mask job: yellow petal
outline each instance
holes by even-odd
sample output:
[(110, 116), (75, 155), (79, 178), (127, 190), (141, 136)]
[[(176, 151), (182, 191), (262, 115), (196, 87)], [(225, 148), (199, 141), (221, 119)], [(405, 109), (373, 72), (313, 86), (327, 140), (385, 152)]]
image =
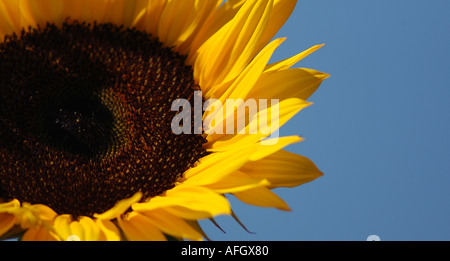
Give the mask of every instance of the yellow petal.
[(141, 214), (136, 212), (132, 212), (122, 217), (118, 218), (118, 222), (119, 226), (122, 230), (127, 239), (133, 241), (166, 241), (167, 239), (159, 229), (155, 226), (152, 223), (148, 218)]
[[(290, 99), (282, 100), (276, 106), (272, 104), (268, 108), (261, 110), (251, 117), (247, 112), (244, 116), (251, 119), (243, 119), (235, 116), (234, 123), (235, 129), (238, 124), (238, 121), (248, 121), (242, 133), (237, 133), (237, 129), (234, 134), (218, 134), (214, 133), (207, 136), (208, 143), (204, 146), (210, 151), (224, 151), (231, 150), (232, 148), (245, 146), (259, 142), (281, 128), (281, 127), (300, 111), (305, 108), (313, 104), (297, 98)], [(253, 130), (255, 125), (256, 127), (256, 131)], [(262, 125), (263, 121), (267, 124)], [(275, 117), (271, 117), (273, 113)], [(278, 114), (277, 112), (273, 110), (278, 110)]]
[(187, 64), (193, 65), (199, 54), (198, 49), (215, 33), (222, 27), (231, 20), (238, 11), (241, 6), (236, 6), (234, 9), (229, 3), (235, 0), (227, 1), (220, 6), (220, 8), (213, 9), (208, 17), (195, 35), (191, 45), (190, 51), (188, 55)]
[(264, 29), (258, 44), (255, 50), (260, 50), (269, 43), (288, 19), (292, 13), (296, 6), (297, 0), (275, 0), (273, 6), (266, 28)]
[(266, 179), (254, 178), (241, 171), (237, 171), (229, 175), (228, 175), (216, 183), (208, 184), (207, 187), (214, 190), (216, 192), (221, 194), (232, 193), (243, 191), (253, 188), (263, 186), (267, 186), (271, 184)]
[(0, 2), (0, 41), (3, 41), (4, 36), (11, 34), (20, 30), (20, 9), (17, 0), (4, 0)]
[[(245, 17), (245, 13), (237, 13), (236, 19), (241, 17), (246, 21), (242, 24), (243, 21), (237, 21), (237, 24), (241, 24), (236, 29), (240, 27), (241, 29), (237, 41), (232, 44), (233, 47), (229, 62), (225, 68), (226, 72), (223, 82), (227, 82), (237, 77), (250, 62), (262, 49), (267, 43), (262, 44), (261, 40), (262, 36), (266, 30), (265, 30), (272, 12), (273, 1), (256, 0), (257, 4), (252, 7), (249, 17)], [(246, 11), (245, 4), (242, 10)]]
[(167, 210), (170, 208), (177, 213), (180, 217), (189, 219), (196, 215), (195, 218), (205, 218), (219, 215), (230, 214), (231, 209), (226, 198), (207, 188), (194, 186), (179, 185), (172, 189), (167, 191), (164, 196), (158, 196), (151, 199), (145, 203), (137, 203), (133, 204), (132, 208), (137, 211), (148, 211), (163, 208)]
[[(92, 23), (95, 21), (100, 23), (112, 19), (105, 17), (108, 13), (111, 15), (112, 10), (111, 6), (115, 4), (117, 6), (122, 1), (111, 1), (101, 0), (97, 1), (87, 0), (79, 0), (75, 1), (71, 0), (20, 0), (21, 23), (21, 27), (25, 27), (32, 26), (32, 27), (43, 26), (48, 22), (53, 23), (60, 26), (69, 16), (71, 20), (77, 20), (83, 22)], [(122, 19), (119, 24), (123, 24), (125, 21), (125, 16), (117, 12), (122, 12), (123, 10), (114, 9), (116, 10), (114, 14), (118, 19)]]
[(317, 89), (324, 80), (329, 77), (329, 74), (323, 73), (315, 70), (302, 68), (290, 69), (264, 72), (254, 87), (248, 95), (248, 98), (252, 98), (257, 100), (262, 99), (279, 99), (280, 101), (291, 98), (298, 98), (306, 101)]
[(18, 210), (20, 209), (20, 202), (16, 199), (13, 200), (8, 202), (2, 203), (0, 203), (0, 213), (14, 213)]
[(248, 160), (248, 159), (255, 149), (250, 146), (246, 147), (236, 147), (237, 149), (230, 151), (215, 153), (210, 154), (200, 159), (198, 165), (186, 171), (185, 174), (186, 179), (185, 184), (197, 185), (201, 185), (210, 184), (215, 182), (225, 176), (232, 173), (242, 167)]
[[(56, 216), (53, 226), (55, 230), (55, 231), (60, 238), (60, 239), (64, 241), (68, 239), (69, 237), (73, 235), (69, 226), (72, 221), (72, 219), (70, 215), (59, 215), (57, 218)], [(79, 235), (75, 235), (78, 236), (79, 238)]]
[(63, 241), (68, 240), (72, 240), (91, 241), (95, 241), (99, 240), (100, 236), (100, 229), (94, 220), (88, 217), (80, 217), (79, 220), (72, 220), (72, 217), (69, 215), (61, 215), (56, 217), (54, 223), (54, 229), (57, 235), (59, 235)]
[(257, 161), (249, 161), (239, 170), (245, 173), (250, 177), (257, 179), (267, 179), (271, 184), (268, 188), (285, 187), (294, 187), (311, 181), (323, 175), (323, 174), (316, 166), (313, 162), (305, 157), (287, 151), (281, 150)]
[(161, 15), (167, 2), (167, 0), (148, 0), (147, 3), (147, 7), (144, 14), (143, 15), (139, 17), (139, 21), (134, 22), (137, 29), (145, 31), (155, 36), (157, 35), (158, 23), (159, 25), (160, 17)]
[(81, 217), (78, 221), (82, 228), (84, 232), (84, 238), (81, 240), (88, 241), (95, 241), (99, 240), (101, 231), (96, 222), (89, 217)]
[(168, 1), (163, 11), (159, 20), (158, 36), (160, 40), (168, 46), (174, 46), (178, 38), (182, 35), (184, 30), (188, 30), (192, 22), (195, 18), (195, 11), (191, 10), (195, 7), (195, 0), (184, 0), (179, 2), (175, 1)]
[(212, 10), (217, 9), (221, 2), (217, 0), (208, 1), (200, 0), (185, 0), (181, 1), (168, 1), (160, 17), (158, 35), (161, 42), (170, 47), (175, 45), (175, 50), (181, 53), (187, 53), (189, 50), (189, 46), (194, 35), (210, 14)]
[(40, 204), (36, 204), (31, 206), (31, 211), (34, 212), (37, 217), (42, 220), (48, 221), (52, 221), (55, 217), (57, 215), (56, 212), (49, 207), (45, 205)]
[(42, 225), (49, 225), (53, 220), (57, 214), (52, 209), (47, 206), (40, 204), (32, 205), (28, 203), (23, 203), (21, 207), (16, 209), (13, 213), (15, 214), (17, 218), (16, 223), (20, 225), (23, 229), (33, 228), (34, 227), (38, 227)]
[[(302, 138), (295, 136), (283, 137), (250, 144), (246, 144), (242, 146), (238, 146), (231, 150), (222, 152), (215, 152), (201, 159), (196, 167), (189, 169), (185, 174), (186, 179), (183, 184), (198, 186), (204, 186), (220, 182), (225, 178), (233, 173), (240, 168), (250, 160), (252, 161), (261, 159), (291, 144), (302, 141)], [(274, 141), (270, 143), (265, 143), (268, 141)], [(227, 161), (227, 165), (223, 163)]]
[(289, 145), (303, 141), (303, 138), (302, 138), (298, 136), (287, 136), (289, 137), (284, 137), (269, 139), (267, 139), (257, 144), (254, 150), (249, 159), (249, 160), (254, 161), (256, 161), (266, 157), (280, 150)]
[[(69, 226), (70, 235), (67, 237), (65, 237), (65, 240), (68, 241), (85, 241), (87, 237), (87, 235), (85, 235), (85, 230), (81, 223), (77, 221), (73, 221), (68, 224)], [(73, 238), (75, 237), (76, 239)]]
[(240, 74), (238, 78), (233, 83), (225, 92), (220, 99), (223, 103), (227, 99), (237, 99), (247, 97), (248, 94), (252, 89), (257, 82), (261, 75), (266, 65), (272, 56), (275, 51), (282, 43), (286, 38), (280, 38), (274, 40), (263, 49)]
[(324, 44), (320, 44), (322, 45), (316, 45), (312, 47), (307, 50), (300, 53), (290, 58), (286, 59), (282, 61), (271, 64), (266, 67), (265, 71), (272, 71), (283, 70), (288, 69), (295, 65), (298, 62), (307, 56), (324, 46)]
[(223, 211), (219, 214), (215, 215), (211, 214), (211, 212), (207, 211), (194, 210), (194, 209), (186, 207), (180, 206), (171, 206), (173, 207), (169, 207), (165, 208), (166, 211), (171, 214), (175, 216), (177, 216), (186, 220), (192, 220), (190, 221), (205, 219), (212, 218), (210, 217), (221, 215), (229, 215), (228, 211), (229, 212), (231, 212), (231, 207), (229, 210)]
[(23, 241), (57, 241), (58, 239), (50, 232), (48, 228), (41, 226), (42, 227), (28, 229), (24, 234), (21, 239)]
[(0, 213), (0, 237), (10, 230), (14, 225), (16, 220), (15, 215), (6, 213)]
[(58, 26), (61, 25), (64, 20), (67, 16), (67, 12), (63, 12), (64, 5), (64, 1), (56, 0), (21, 0), (20, 3), (21, 13), (25, 14), (25, 22), (30, 25), (36, 28), (38, 26), (44, 26), (48, 22), (54, 23)]
[(210, 240), (204, 231), (201, 227), (198, 221), (199, 220), (186, 220), (187, 223), (200, 234), (202, 235), (202, 237), (209, 241), (210, 241)]
[(178, 217), (173, 215), (162, 209), (155, 210), (142, 212), (143, 215), (149, 218), (149, 221), (159, 228), (159, 229), (165, 233), (175, 237), (179, 237), (188, 239), (193, 240), (202, 240), (202, 235), (185, 221)]
[(262, 186), (260, 187), (251, 189), (244, 191), (234, 193), (232, 194), (245, 203), (261, 207), (273, 207), (282, 210), (289, 211), (290, 209), (288, 205), (278, 196), (267, 188)]
[(121, 237), (119, 229), (111, 221), (107, 220), (96, 219), (95, 221), (97, 225), (101, 232), (100, 236), (99, 241), (120, 241)]
[(118, 216), (122, 214), (131, 207), (131, 205), (139, 201), (142, 197), (142, 193), (138, 192), (133, 196), (127, 199), (122, 200), (118, 202), (117, 202), (115, 206), (109, 210), (101, 214), (94, 214), (94, 217), (99, 219), (106, 220), (111, 220), (118, 217)]
[(109, 22), (118, 25), (122, 25), (126, 28), (129, 28), (135, 25), (137, 17), (144, 14), (147, 8), (148, 4), (148, 0), (136, 0), (132, 1), (128, 0), (115, 0), (113, 1), (102, 1), (107, 3), (106, 8), (106, 12), (104, 16), (103, 22)]
[(108, 6), (111, 1), (107, 1), (101, 0), (102, 1), (83, 0), (79, 1), (79, 0), (75, 1), (71, 0), (65, 0), (66, 9), (71, 10), (77, 11), (75, 12), (70, 11), (70, 17), (75, 20), (84, 21), (90, 23), (96, 22), (100, 23), (105, 22), (105, 18), (108, 12)]
[(201, 27), (195, 35), (191, 45), (189, 55), (187, 60), (187, 64), (193, 65), (199, 54), (198, 49), (213, 35), (221, 28), (230, 21), (231, 21), (236, 14), (247, 0), (228, 0), (221, 5), (220, 8), (213, 9), (210, 14)]
[(49, 22), (59, 25), (68, 17), (72, 20), (91, 23), (95, 21), (99, 23), (109, 22), (127, 27), (132, 27), (136, 22), (137, 17), (144, 14), (146, 10), (148, 2), (147, 0), (138, 0), (134, 1), (124, 0), (117, 0), (111, 1), (101, 0), (99, 1), (85, 0), (21, 0), (21, 11), (24, 15), (24, 22), (22, 26), (30, 25), (36, 27), (38, 24), (42, 26)]
[(220, 97), (218, 101), (224, 106), (215, 109), (211, 112), (205, 112), (203, 116), (204, 121), (208, 117), (215, 118), (215, 115), (223, 115), (222, 119), (226, 119), (221, 125), (221, 122), (216, 122), (215, 127), (210, 128), (207, 125), (206, 133), (215, 133), (208, 136), (208, 140), (216, 140), (218, 136), (222, 136), (224, 131), (220, 129), (226, 126), (226, 120), (235, 115), (235, 110), (227, 111), (226, 106), (227, 100), (233, 100), (245, 98), (258, 80), (265, 66), (275, 50), (285, 39), (276, 39), (263, 49), (261, 52), (239, 76), (231, 85), (228, 89), (221, 89), (211, 88), (205, 95), (206, 98)]
[(219, 30), (202, 45), (198, 50), (199, 54), (195, 64), (194, 73), (195, 78), (199, 80), (200, 86), (212, 86), (235, 79), (247, 66), (259, 51), (256, 48), (262, 33), (267, 23), (273, 3), (271, 0), (248, 0), (242, 7), (233, 19)]

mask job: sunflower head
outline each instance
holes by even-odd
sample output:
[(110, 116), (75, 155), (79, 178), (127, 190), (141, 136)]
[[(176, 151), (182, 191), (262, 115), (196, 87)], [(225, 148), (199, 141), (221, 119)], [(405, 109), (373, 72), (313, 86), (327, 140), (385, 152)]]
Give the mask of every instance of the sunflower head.
[[(290, 68), (297, 62), (320, 47), (316, 46), (296, 56), (274, 64), (268, 64), (272, 54), (284, 39), (270, 41), (294, 9), (296, 1), (289, 0), (205, 1), (126, 1), (86, 0), (78, 1), (26, 0), (22, 1), (1, 1), (0, 6), (0, 155), (0, 235), (7, 237), (22, 230), (24, 240), (165, 240), (167, 236), (198, 240), (206, 237), (196, 221), (224, 214), (234, 214), (224, 195), (232, 194), (246, 203), (285, 210), (290, 208), (270, 190), (277, 187), (293, 187), (313, 180), (322, 174), (312, 162), (301, 156), (281, 150), (288, 145), (302, 140), (298, 137), (272, 137), (279, 127), (302, 109), (310, 105), (306, 100), (328, 75), (310, 69)], [(213, 126), (203, 123), (212, 118)], [(182, 128), (182, 133), (174, 131), (174, 127)], [(206, 104), (214, 104), (214, 110)]]

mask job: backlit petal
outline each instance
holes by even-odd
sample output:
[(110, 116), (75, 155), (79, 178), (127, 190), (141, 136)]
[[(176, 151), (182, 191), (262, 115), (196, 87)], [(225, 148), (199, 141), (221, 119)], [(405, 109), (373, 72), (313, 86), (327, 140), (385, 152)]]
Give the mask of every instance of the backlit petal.
[(180, 217), (191, 219), (192, 215), (197, 215), (196, 218), (202, 217), (203, 218), (226, 214), (229, 214), (231, 210), (228, 201), (223, 196), (218, 194), (210, 189), (198, 186), (187, 186), (179, 185), (172, 189), (165, 192), (165, 195), (152, 198), (147, 203), (137, 203), (133, 204), (132, 208), (137, 211), (147, 211), (162, 208), (169, 209), (174, 208), (177, 210), (186, 209), (186, 216), (180, 215)]
[(176, 51), (184, 54), (188, 52), (190, 44), (195, 34), (200, 28), (210, 14), (212, 10), (217, 9), (221, 1), (215, 0), (211, 1), (197, 0), (184, 0), (182, 1), (168, 1), (161, 15), (158, 27), (158, 37), (165, 45), (170, 47), (174, 46)]
[(249, 204), (261, 207), (271, 207), (286, 211), (290, 210), (289, 206), (278, 196), (267, 188), (263, 186), (255, 188), (244, 191), (233, 193), (238, 199), (248, 204)]
[(283, 70), (288, 69), (295, 65), (298, 62), (307, 56), (324, 46), (324, 44), (320, 44), (322, 45), (316, 45), (290, 58), (271, 64), (266, 67), (265, 71), (270, 71)]
[(239, 170), (245, 173), (250, 177), (260, 179), (267, 179), (271, 184), (268, 188), (285, 187), (294, 187), (311, 181), (323, 175), (323, 174), (316, 166), (313, 162), (305, 157), (284, 150), (280, 150), (257, 161), (249, 161)]
[(262, 33), (267, 23), (273, 3), (271, 0), (248, 0), (240, 9), (234, 18), (220, 29), (199, 48), (199, 53), (195, 65), (194, 76), (198, 79), (201, 86), (212, 86), (235, 79), (247, 66), (259, 51), (256, 48)]
[(19, 5), (17, 0), (4, 0), (0, 2), (0, 41), (3, 41), (4, 36), (12, 33), (17, 32), (21, 29), (20, 24), (20, 17), (21, 17)]
[(120, 218), (118, 218), (118, 222), (119, 226), (122, 230), (127, 239), (133, 241), (166, 241), (167, 239), (159, 229), (155, 226), (152, 223), (147, 217), (141, 214), (136, 212), (132, 212), (125, 216)]
[(120, 241), (121, 237), (120, 232), (116, 225), (112, 222), (108, 220), (106, 220), (96, 219), (95, 221), (97, 225), (101, 232), (101, 234), (99, 240), (102, 241)]
[(248, 95), (248, 98), (259, 100), (260, 99), (279, 99), (280, 101), (292, 98), (298, 98), (306, 101), (317, 89), (325, 79), (329, 77), (329, 75), (315, 70), (302, 68), (295, 68), (292, 69), (264, 72), (259, 79), (255, 86)]
[(227, 193), (233, 193), (248, 190), (252, 188), (263, 186), (269, 186), (270, 184), (267, 179), (254, 178), (241, 171), (237, 171), (228, 175), (219, 181), (215, 183), (209, 184), (206, 186), (211, 189), (212, 189), (218, 193), (224, 194)]
[(133, 196), (127, 199), (124, 199), (118, 202), (117, 202), (115, 206), (109, 210), (101, 214), (94, 214), (94, 217), (99, 219), (106, 220), (111, 220), (118, 217), (118, 216), (122, 214), (128, 209), (132, 206), (131, 205), (139, 201), (142, 197), (142, 193), (138, 192)]
[(4, 235), (7, 232), (14, 226), (15, 222), (15, 215), (6, 213), (0, 213), (0, 237)]
[(165, 210), (161, 209), (156, 210), (141, 212), (140, 213), (149, 218), (149, 221), (159, 228), (163, 232), (172, 236), (177, 237), (184, 238), (192, 240), (202, 240), (202, 235), (185, 221), (178, 217), (173, 215)]
[(69, 215), (61, 215), (55, 218), (54, 227), (56, 234), (60, 236), (63, 241), (69, 240), (70, 241), (75, 241), (79, 240), (84, 241), (95, 241), (99, 240), (101, 232), (98, 226), (95, 221), (88, 217), (81, 217), (77, 220), (72, 220), (72, 217)]
[(23, 241), (56, 241), (59, 239), (53, 235), (46, 226), (41, 226), (37, 228), (31, 228), (27, 230), (24, 234), (21, 239)]
[[(251, 116), (247, 113), (242, 117), (247, 117), (247, 119), (243, 119), (239, 117), (235, 117), (234, 121), (235, 131), (232, 131), (232, 134), (211, 134), (207, 136), (208, 143), (206, 144), (206, 148), (211, 151), (225, 151), (237, 147), (246, 146), (258, 142), (271, 135), (280, 128), (294, 116), (303, 109), (313, 104), (297, 98), (290, 98), (292, 99), (281, 100), (277, 106), (270, 105), (268, 108), (258, 111), (256, 115)], [(238, 121), (249, 122), (245, 125), (245, 129), (240, 132), (237, 131)], [(278, 110), (278, 114), (277, 112), (272, 110)], [(272, 114), (276, 116), (272, 118)], [(265, 125), (261, 125), (264, 121)]]

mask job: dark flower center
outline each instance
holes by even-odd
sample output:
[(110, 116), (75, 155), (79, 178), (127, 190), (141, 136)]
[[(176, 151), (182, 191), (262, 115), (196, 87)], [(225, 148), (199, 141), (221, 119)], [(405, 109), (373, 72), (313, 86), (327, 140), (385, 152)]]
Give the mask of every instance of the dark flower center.
[(173, 187), (185, 171), (206, 154), (203, 135), (175, 135), (171, 129), (171, 122), (176, 113), (171, 111), (172, 102), (180, 98), (193, 101), (194, 91), (200, 89), (194, 82), (192, 68), (185, 65), (185, 57), (163, 46), (157, 39), (146, 33), (109, 24), (89, 24), (74, 22), (65, 22), (61, 28), (51, 24), (43, 28), (23, 30), (20, 36), (14, 35), (7, 36), (0, 46), (0, 197), (6, 199), (18, 199), (22, 202), (47, 205), (60, 214), (71, 214), (75, 216), (88, 216), (108, 210), (119, 200), (130, 197), (140, 190), (147, 197), (156, 196)]

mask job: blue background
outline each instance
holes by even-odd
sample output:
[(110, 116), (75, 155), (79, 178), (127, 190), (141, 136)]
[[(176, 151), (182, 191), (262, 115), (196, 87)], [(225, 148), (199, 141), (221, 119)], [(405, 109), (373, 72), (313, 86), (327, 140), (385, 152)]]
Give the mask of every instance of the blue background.
[(224, 234), (208, 221), (200, 223), (212, 240), (321, 240), (355, 241), (366, 240), (369, 235), (377, 235), (385, 241), (450, 240), (450, 209), (449, 205), (450, 171), (450, 104), (450, 81), (448, 76), (450, 67), (450, 0), (419, 1), (381, 0), (300, 0), (295, 11), (277, 37), (288, 37), (272, 60), (276, 61), (289, 57), (314, 45), (324, 43), (325, 47), (300, 62), (297, 66), (316, 69), (332, 75), (310, 99), (316, 104), (301, 112), (280, 130), (281, 136), (302, 135), (307, 141), (287, 147), (290, 151), (307, 156), (316, 163), (325, 175), (311, 183), (292, 189), (275, 189), (294, 211), (288, 212), (246, 205), (230, 196), (230, 201), (240, 219), (254, 234), (247, 233), (230, 217), (220, 217), (216, 220), (227, 233)]

